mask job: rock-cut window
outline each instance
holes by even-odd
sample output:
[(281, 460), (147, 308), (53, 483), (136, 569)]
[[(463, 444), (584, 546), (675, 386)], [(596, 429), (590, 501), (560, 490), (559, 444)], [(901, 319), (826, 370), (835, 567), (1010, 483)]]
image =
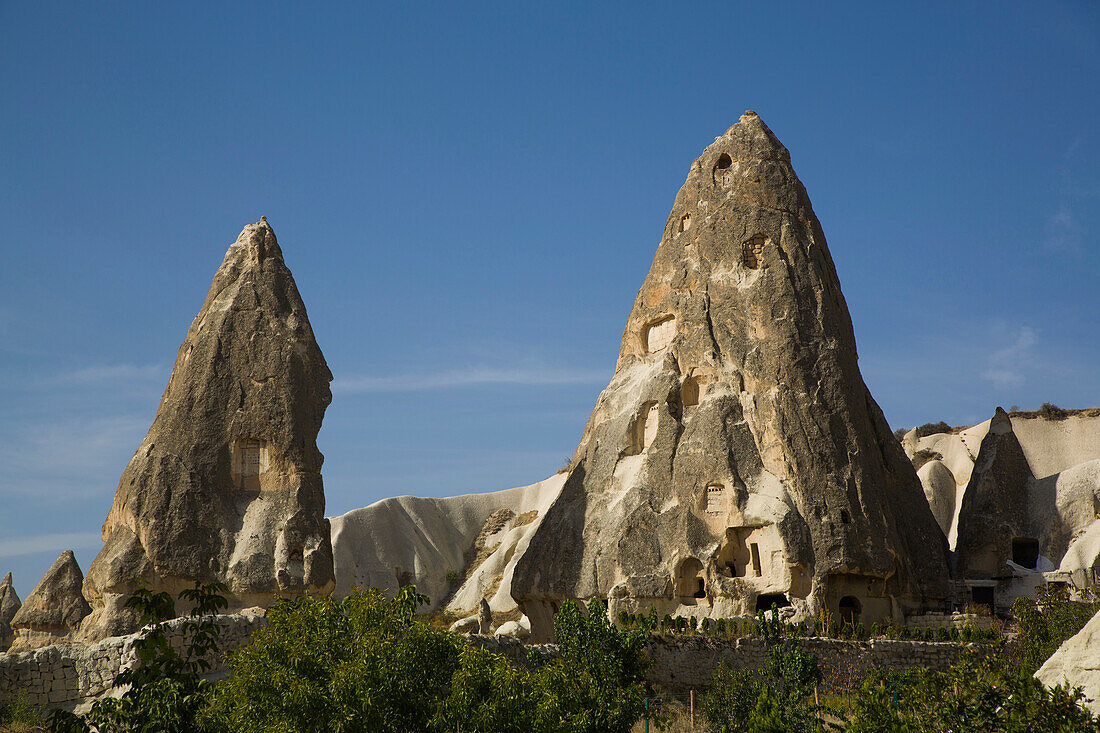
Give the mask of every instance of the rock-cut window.
[(766, 239), (763, 235), (756, 235), (751, 238), (742, 245), (742, 264), (749, 269), (758, 269), (763, 264), (764, 247)]

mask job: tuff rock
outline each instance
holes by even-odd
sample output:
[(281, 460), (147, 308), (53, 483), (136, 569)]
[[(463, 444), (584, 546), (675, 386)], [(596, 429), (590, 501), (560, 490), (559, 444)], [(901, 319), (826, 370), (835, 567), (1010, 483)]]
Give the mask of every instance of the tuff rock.
[(245, 227), (226, 255), (182, 344), (151, 428), (123, 473), (103, 529), (104, 546), (91, 565), (83, 590), (94, 609), (82, 632), (88, 640), (133, 631), (137, 620), (122, 607), (126, 597), (140, 584), (175, 594), (197, 581), (225, 583), (231, 609), (268, 604), (277, 597), (324, 593), (333, 589), (333, 563), (321, 474), (323, 457), (315, 443), (330, 396), (332, 376), (315, 339), (303, 303), (271, 227), (265, 219)]
[(15, 632), (15, 638), (10, 648), (11, 654), (70, 640), (91, 609), (82, 594), (83, 575), (72, 550), (66, 550), (59, 557), (24, 601), (11, 620), (11, 627)]
[(15, 636), (10, 624), (12, 620), (21, 607), (21, 602), (13, 586), (12, 574), (8, 572), (0, 583), (0, 652), (6, 651), (10, 646)]
[(851, 322), (823, 232), (786, 150), (757, 115), (749, 111), (695, 160), (674, 204), (651, 267), (627, 320), (614, 376), (590, 415), (563, 487), (515, 568), (511, 593), (531, 621), (534, 639), (547, 638), (560, 600), (609, 597), (612, 607), (701, 615), (752, 613), (759, 607), (789, 604), (801, 618), (826, 608), (836, 617), (857, 617), (866, 622), (899, 617), (904, 611), (944, 601), (949, 595), (945, 539), (932, 514), (916, 474), (862, 380)]

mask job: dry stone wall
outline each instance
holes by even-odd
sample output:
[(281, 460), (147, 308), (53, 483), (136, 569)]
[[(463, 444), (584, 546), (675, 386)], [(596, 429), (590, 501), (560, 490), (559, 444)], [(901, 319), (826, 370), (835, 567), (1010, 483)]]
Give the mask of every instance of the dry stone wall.
[[(707, 688), (716, 665), (724, 659), (735, 669), (762, 669), (767, 662), (767, 651), (761, 638), (753, 637), (725, 640), (703, 637), (677, 637), (655, 637), (648, 642), (646, 651), (652, 662), (647, 674), (647, 681), (659, 690), (676, 693)], [(899, 670), (924, 667), (937, 671), (945, 671), (958, 662), (964, 651), (989, 649), (986, 645), (957, 643), (885, 640), (851, 641), (812, 637), (801, 642), (807, 651), (817, 656), (826, 681), (836, 673), (844, 675), (861, 674), (871, 670)], [(480, 635), (469, 635), (470, 643), (505, 656), (517, 663), (527, 663), (529, 650), (536, 650), (544, 656), (552, 658), (558, 656), (558, 647), (552, 644), (526, 645), (514, 639)]]
[[(0, 654), (0, 700), (11, 699), (23, 694), (30, 704), (44, 708), (75, 708), (83, 702), (104, 696), (110, 692), (116, 675), (135, 662), (134, 645), (140, 634), (114, 637), (92, 644), (54, 645), (19, 654)], [(208, 676), (218, 678), (225, 670), (224, 662), (227, 655), (247, 644), (257, 630), (267, 625), (266, 619), (260, 614), (219, 615), (214, 620), (220, 628), (220, 649)], [(186, 643), (183, 627), (187, 619), (175, 619), (169, 623), (169, 638), (176, 649), (182, 651)]]

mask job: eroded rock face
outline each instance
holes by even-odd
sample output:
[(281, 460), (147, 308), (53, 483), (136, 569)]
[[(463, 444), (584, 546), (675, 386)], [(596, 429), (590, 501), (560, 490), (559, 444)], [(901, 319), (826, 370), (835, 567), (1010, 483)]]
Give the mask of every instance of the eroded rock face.
[(0, 583), (0, 652), (6, 651), (10, 646), (15, 636), (10, 624), (22, 604), (13, 586), (12, 575), (9, 571)]
[(1084, 704), (1095, 714), (1100, 714), (1100, 614), (1096, 614), (1079, 633), (1064, 642), (1035, 674), (1036, 678), (1048, 687), (1061, 686), (1071, 688), (1081, 687), (1085, 697)]
[(548, 635), (551, 614), (562, 599), (607, 596), (619, 607), (711, 615), (753, 613), (759, 605), (791, 603), (796, 614), (808, 615), (821, 607), (868, 622), (948, 597), (945, 543), (914, 471), (860, 377), (851, 322), (822, 230), (785, 149), (755, 113), (747, 113), (695, 161), (671, 211), (660, 245), (626, 324), (615, 374), (592, 411), (564, 486), (516, 567), (511, 592), (531, 620), (535, 638)]
[(11, 625), (16, 637), (9, 650), (13, 653), (65, 641), (71, 638), (91, 609), (82, 594), (84, 577), (72, 550), (67, 550), (60, 555), (12, 618)]
[(90, 567), (84, 590), (95, 609), (84, 630), (89, 638), (124, 633), (133, 629), (135, 620), (121, 605), (142, 579), (152, 588), (176, 593), (196, 580), (226, 583), (232, 609), (267, 604), (275, 597), (329, 592), (333, 586), (333, 563), (321, 476), (322, 456), (315, 442), (330, 397), (331, 374), (316, 342), (304, 306), (271, 227), (263, 220), (245, 228), (228, 250), (201, 309), (182, 344), (152, 427), (123, 474), (103, 530), (105, 545)]

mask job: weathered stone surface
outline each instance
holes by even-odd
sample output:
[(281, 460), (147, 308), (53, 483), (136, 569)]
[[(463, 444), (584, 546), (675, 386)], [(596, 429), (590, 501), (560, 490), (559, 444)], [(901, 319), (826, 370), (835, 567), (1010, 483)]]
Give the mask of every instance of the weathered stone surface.
[(519, 614), (510, 592), (513, 569), (561, 488), (566, 475), (558, 474), (532, 485), (494, 492), (439, 498), (401, 496), (386, 499), (330, 519), (336, 578), (335, 596), (346, 596), (354, 586), (379, 588), (393, 595), (403, 583), (412, 583), (431, 599), (424, 611), (442, 608), (458, 617), (476, 615), (481, 598), (487, 598), (493, 612), (510, 618)]
[(0, 652), (6, 651), (13, 641), (14, 633), (10, 625), (12, 620), (22, 605), (13, 585), (12, 573), (8, 572), (0, 583)]
[(754, 611), (757, 603), (790, 602), (802, 616), (824, 607), (840, 616), (842, 599), (868, 622), (948, 597), (946, 543), (925, 499), (918, 479), (861, 378), (851, 322), (824, 236), (786, 150), (755, 113), (747, 113), (695, 161), (677, 197), (651, 267), (627, 321), (615, 374), (588, 420), (564, 487), (516, 567), (511, 592), (531, 621), (535, 639), (548, 634), (553, 610), (560, 599), (610, 596), (613, 607), (656, 607), (682, 613), (733, 615)]
[(492, 627), (492, 614), (491, 609), (487, 600), (483, 598), (480, 602), (478, 612), (478, 634), (487, 634), (491, 633)]
[(1079, 633), (1064, 642), (1036, 673), (1035, 677), (1048, 687), (1062, 685), (1071, 688), (1082, 687), (1086, 700), (1085, 704), (1093, 713), (1100, 714), (1100, 613), (1097, 613)]
[(71, 550), (65, 550), (46, 573), (12, 618), (11, 626), (15, 633), (15, 639), (11, 646), (12, 653), (57, 643), (68, 639), (77, 630), (82, 619), (89, 613), (90, 609), (82, 593), (84, 576)]
[(202, 307), (187, 332), (151, 428), (121, 477), (103, 532), (105, 544), (89, 570), (84, 590), (95, 610), (83, 629), (88, 638), (128, 632), (136, 621), (122, 609), (122, 601), (141, 582), (173, 594), (197, 580), (224, 582), (229, 588), (231, 608), (268, 604), (274, 597), (329, 592), (333, 586), (333, 564), (321, 475), (322, 457), (315, 440), (331, 397), (331, 374), (315, 340), (304, 306), (271, 227), (265, 219), (246, 227), (229, 248)]

